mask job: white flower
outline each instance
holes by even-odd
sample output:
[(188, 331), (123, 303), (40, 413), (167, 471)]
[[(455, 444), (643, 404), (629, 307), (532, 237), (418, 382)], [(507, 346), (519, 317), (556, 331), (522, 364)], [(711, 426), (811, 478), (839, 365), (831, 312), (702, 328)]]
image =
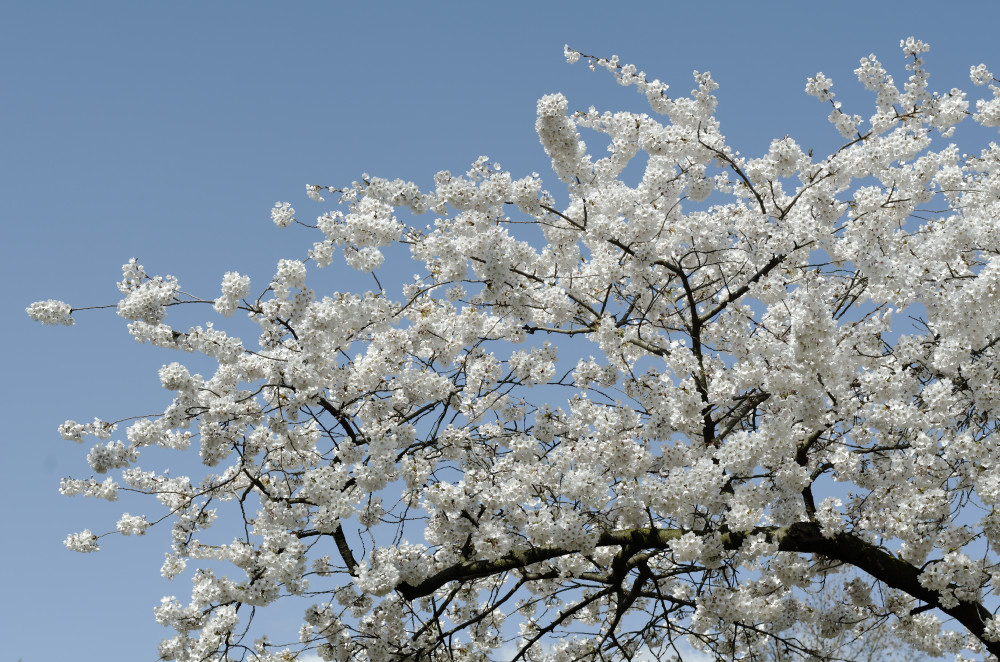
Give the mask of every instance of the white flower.
[(67, 303), (60, 301), (52, 299), (48, 300), (35, 302), (25, 309), (31, 319), (40, 323), (50, 325), (63, 325), (70, 326), (76, 322), (71, 316), (72, 309)]
[[(320, 195), (320, 191), (324, 189), (317, 185), (307, 185), (306, 188), (307, 196), (311, 199), (318, 202), (325, 200)], [(280, 223), (279, 226), (284, 227), (280, 225)]]
[(670, 547), (673, 552), (675, 561), (680, 564), (700, 561), (705, 551), (705, 544), (703, 538), (692, 532), (688, 532), (679, 538), (670, 542)]
[(838, 509), (843, 506), (842, 502), (838, 499), (833, 497), (827, 497), (822, 500), (817, 509), (816, 516), (821, 526), (822, 536), (831, 538), (845, 529), (841, 513)]
[(70, 550), (84, 553), (89, 552), (94, 552), (100, 549), (97, 543), (98, 537), (88, 529), (86, 529), (78, 533), (71, 534), (65, 539), (64, 544)]
[(186, 561), (177, 555), (168, 553), (161, 568), (161, 575), (167, 579), (173, 579), (186, 568)]
[(988, 618), (984, 624), (984, 636), (987, 641), (994, 642), (1000, 641), (1000, 620), (993, 618)]
[(973, 83), (978, 86), (983, 86), (993, 81), (993, 75), (987, 68), (985, 64), (979, 64), (970, 68), (970, 78)]
[(232, 315), (240, 304), (242, 299), (248, 295), (250, 287), (250, 280), (249, 276), (242, 276), (237, 272), (226, 272), (222, 281), (222, 295), (216, 299), (213, 306), (215, 310), (224, 316), (228, 317)]
[(138, 452), (134, 447), (126, 446), (121, 441), (109, 442), (105, 445), (95, 445), (87, 455), (87, 462), (95, 472), (102, 474), (111, 469), (126, 467), (138, 458)]
[(808, 78), (806, 88), (806, 92), (812, 96), (814, 96), (822, 101), (829, 101), (834, 97), (834, 93), (830, 92), (830, 89), (833, 85), (833, 81), (827, 77), (822, 72), (818, 72), (815, 77)]
[(58, 430), (61, 436), (65, 439), (77, 442), (82, 442), (83, 435), (91, 435), (96, 437), (105, 439), (110, 438), (111, 434), (117, 427), (115, 424), (95, 418), (93, 422), (88, 424), (81, 424), (69, 419), (59, 426)]
[(150, 324), (156, 324), (162, 321), (166, 313), (166, 307), (174, 301), (176, 294), (179, 290), (179, 284), (175, 278), (169, 276), (149, 279), (128, 290), (126, 296), (118, 304), (117, 309), (120, 316), (129, 320), (140, 320)]
[(272, 282), (272, 288), (277, 298), (284, 301), (290, 297), (292, 288), (304, 288), (306, 273), (306, 269), (304, 263), (298, 260), (281, 259), (278, 264), (278, 268)]
[(128, 536), (135, 535), (143, 535), (150, 525), (144, 516), (133, 516), (128, 513), (124, 513), (117, 524), (117, 530), (124, 535)]
[(283, 203), (277, 202), (271, 212), (272, 221), (279, 227), (285, 227), (295, 221), (294, 215), (295, 211), (288, 202)]

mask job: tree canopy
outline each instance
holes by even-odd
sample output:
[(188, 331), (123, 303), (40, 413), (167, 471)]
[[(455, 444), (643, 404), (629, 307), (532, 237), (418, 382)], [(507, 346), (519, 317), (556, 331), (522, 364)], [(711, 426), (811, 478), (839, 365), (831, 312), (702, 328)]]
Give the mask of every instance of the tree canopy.
[[(96, 551), (103, 536), (140, 534), (161, 522), (173, 528), (163, 576), (193, 575), (190, 601), (164, 598), (155, 618), (177, 632), (159, 647), (162, 660), (288, 660), (307, 650), (326, 660), (574, 660), (676, 655), (681, 642), (724, 658), (823, 656), (815, 637), (800, 636), (805, 623), (842, 640), (881, 627), (923, 653), (1000, 654), (997, 608), (1000, 481), (1000, 148), (993, 142), (969, 155), (952, 141), (960, 121), (1000, 127), (1000, 83), (982, 64), (971, 68), (971, 80), (991, 93), (973, 104), (959, 89), (932, 94), (924, 64), (925, 43), (911, 38), (901, 42), (909, 74), (901, 89), (875, 56), (864, 58), (855, 73), (876, 100), (871, 115), (848, 114), (822, 72), (808, 80), (805, 91), (826, 105), (842, 143), (825, 157), (782, 136), (761, 157), (742, 156), (720, 133), (712, 76), (695, 71), (691, 96), (678, 96), (631, 65), (566, 49), (569, 62), (585, 61), (647, 97), (652, 113), (572, 111), (560, 93), (538, 100), (536, 129), (560, 187), (551, 193), (536, 173), (519, 178), (482, 156), (465, 174), (436, 173), (433, 188), (367, 175), (348, 186), (308, 186), (308, 197), (336, 196), (337, 208), (305, 223), (288, 202), (272, 209), (273, 223), (317, 230), (307, 257), (280, 260), (272, 281), (253, 295), (249, 277), (229, 271), (215, 300), (187, 294), (173, 276), (150, 276), (136, 259), (124, 265), (117, 310), (138, 342), (203, 355), (218, 365), (207, 378), (174, 361), (158, 373), (173, 399), (160, 415), (61, 425), (66, 440), (100, 439), (86, 458), (97, 477), (63, 479), (61, 492), (113, 500), (124, 490), (157, 498), (147, 514), (122, 516), (111, 533), (74, 532), (65, 544), (78, 552)], [(246, 315), (261, 334), (253, 345), (212, 323), (182, 328), (167, 323), (169, 308), (209, 304), (219, 316)], [(315, 292), (306, 273), (341, 258), (373, 283), (370, 291)], [(188, 453), (193, 442), (204, 468), (196, 477), (138, 468), (148, 446)], [(300, 632), (259, 632), (254, 623), (263, 606), (307, 600)], [(27, 313), (42, 323), (73, 324), (76, 307), (51, 299), (30, 305)], [(420, 273), (397, 290), (378, 275), (406, 250)], [(809, 601), (809, 591), (827, 582), (840, 587), (833, 600)], [(608, 145), (607, 156), (592, 157), (581, 131)]]

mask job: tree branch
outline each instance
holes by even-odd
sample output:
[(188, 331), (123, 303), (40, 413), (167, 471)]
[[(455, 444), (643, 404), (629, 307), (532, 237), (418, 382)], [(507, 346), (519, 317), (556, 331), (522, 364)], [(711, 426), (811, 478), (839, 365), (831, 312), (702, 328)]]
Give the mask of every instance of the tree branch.
[[(738, 550), (749, 537), (762, 534), (769, 542), (777, 544), (779, 551), (821, 556), (855, 566), (886, 585), (899, 590), (940, 610), (960, 623), (972, 634), (981, 640), (991, 653), (1000, 656), (1000, 642), (988, 642), (984, 636), (985, 622), (993, 617), (981, 602), (960, 602), (954, 607), (943, 607), (938, 593), (924, 587), (919, 581), (920, 569), (894, 556), (880, 547), (848, 533), (824, 537), (818, 524), (810, 522), (800, 522), (784, 527), (758, 527), (748, 532), (725, 532), (720, 535), (723, 548), (730, 551)], [(404, 598), (411, 601), (431, 594), (451, 581), (467, 582), (568, 555), (578, 551), (555, 547), (537, 547), (512, 552), (498, 559), (463, 561), (435, 573), (418, 584), (401, 583), (395, 588)], [(634, 553), (644, 550), (668, 550), (671, 543), (687, 533), (699, 533), (680, 529), (641, 528), (603, 532), (599, 536), (595, 547), (620, 546)]]

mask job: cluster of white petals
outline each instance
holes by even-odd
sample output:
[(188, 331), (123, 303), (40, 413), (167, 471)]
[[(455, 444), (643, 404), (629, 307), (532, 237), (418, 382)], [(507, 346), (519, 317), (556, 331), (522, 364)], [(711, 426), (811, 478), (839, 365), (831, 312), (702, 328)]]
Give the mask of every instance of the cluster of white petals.
[(83, 552), (91, 552), (98, 551), (100, 548), (97, 542), (98, 537), (87, 528), (81, 532), (70, 534), (64, 542), (65, 546), (72, 551)]
[(84, 435), (88, 435), (103, 439), (108, 439), (112, 436), (112, 432), (117, 428), (116, 424), (95, 418), (93, 422), (86, 424), (82, 424), (72, 420), (68, 420), (59, 426), (58, 430), (64, 439), (78, 442), (82, 442)]
[(60, 486), (60, 494), (67, 496), (71, 496), (82, 495), (102, 499), (109, 501), (116, 501), (118, 497), (118, 485), (110, 476), (103, 481), (99, 483), (94, 479), (80, 479), (66, 478), (62, 479)]
[(123, 535), (143, 535), (151, 524), (146, 520), (145, 516), (133, 516), (128, 513), (124, 513), (117, 524), (117, 530)]
[(69, 304), (58, 300), (50, 299), (50, 300), (35, 302), (26, 308), (26, 312), (32, 320), (45, 324), (54, 325), (64, 325), (69, 326), (74, 324), (75, 322), (71, 316), (72, 309)]
[(237, 272), (228, 272), (223, 276), (222, 287), (222, 293), (220, 297), (215, 300), (213, 306), (216, 311), (226, 317), (231, 316), (240, 304), (241, 300), (249, 294), (250, 288), (250, 280), (249, 276), (242, 276)]
[(288, 202), (282, 203), (275, 203), (275, 205), (271, 212), (272, 221), (279, 227), (285, 227), (295, 221), (294, 215), (295, 211)]
[[(961, 121), (1000, 127), (1000, 84), (983, 64), (969, 74), (989, 96), (971, 100), (959, 89), (933, 93), (923, 61), (928, 45), (913, 38), (901, 42), (908, 74), (902, 83), (872, 54), (854, 72), (874, 98), (870, 114), (847, 112), (822, 72), (807, 80), (806, 91), (827, 106), (816, 117), (835, 149), (821, 157), (786, 135), (752, 158), (728, 145), (715, 114), (717, 85), (709, 73), (696, 71), (691, 95), (671, 97), (665, 84), (618, 60), (564, 49), (568, 62), (583, 60), (646, 97), (652, 113), (574, 111), (561, 93), (539, 99), (535, 129), (565, 195), (550, 195), (537, 172), (518, 178), (483, 156), (464, 173), (438, 172), (431, 187), (366, 175), (346, 187), (307, 186), (308, 198), (338, 197), (313, 227), (296, 220), (289, 202), (271, 209), (273, 223), (313, 228), (305, 256), (280, 260), (265, 291), (251, 296), (248, 276), (226, 271), (218, 299), (194, 299), (170, 276), (150, 276), (135, 259), (123, 266), (118, 309), (136, 340), (210, 360), (206, 377), (174, 360), (158, 371), (171, 400), (159, 415), (131, 418), (121, 440), (114, 421), (64, 422), (59, 431), (66, 440), (101, 439), (86, 455), (91, 472), (115, 478), (65, 478), (60, 492), (115, 501), (122, 490), (153, 497), (148, 514), (123, 514), (109, 534), (140, 535), (160, 522), (172, 528), (162, 576), (192, 575), (191, 601), (164, 598), (155, 619), (176, 632), (159, 646), (162, 659), (189, 662), (239, 655), (277, 662), (310, 650), (324, 660), (457, 659), (599, 659), (668, 654), (677, 636), (721, 659), (750, 659), (766, 649), (805, 659), (814, 654), (793, 635), (798, 624), (814, 625), (825, 637), (858, 636), (883, 625), (914, 651), (1000, 655), (996, 594), (1000, 589), (1000, 380), (1000, 146), (961, 149), (951, 141)], [(252, 345), (219, 324), (175, 328), (166, 322), (172, 306), (208, 302), (224, 318), (241, 309), (260, 332)], [(287, 595), (309, 600), (295, 645), (272, 643), (253, 615)], [(317, 268), (336, 258), (349, 268), (375, 274), (373, 291), (315, 291)], [(196, 452), (202, 466), (189, 477), (136, 466), (148, 453)], [(28, 315), (45, 324), (73, 324), (69, 305), (50, 299), (30, 305)], [(808, 607), (802, 598), (828, 584), (845, 586), (840, 599)], [(72, 551), (96, 551), (98, 536), (87, 530), (65, 539)], [(398, 280), (401, 250), (413, 257), (413, 279)], [(593, 156), (582, 136), (608, 150)], [(295, 632), (274, 633), (274, 641), (296, 641)]]
[(174, 302), (179, 289), (178, 281), (173, 276), (159, 277), (148, 277), (142, 266), (133, 258), (130, 262), (122, 267), (123, 280), (118, 283), (119, 290), (126, 295), (117, 305), (118, 314), (126, 319), (140, 321), (153, 325), (159, 324), (166, 315), (166, 307)]

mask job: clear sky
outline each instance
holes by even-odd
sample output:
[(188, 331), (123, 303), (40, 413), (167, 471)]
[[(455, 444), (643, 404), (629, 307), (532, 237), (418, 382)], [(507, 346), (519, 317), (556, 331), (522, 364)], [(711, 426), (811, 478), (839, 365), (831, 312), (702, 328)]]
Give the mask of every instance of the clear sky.
[(85, 421), (159, 412), (169, 401), (155, 374), (161, 364), (184, 358), (133, 343), (113, 310), (79, 314), (73, 329), (35, 326), (22, 311), (32, 301), (56, 297), (79, 307), (116, 302), (120, 265), (135, 255), (152, 273), (177, 275), (185, 291), (215, 298), (223, 272), (234, 269), (252, 276), (257, 291), (267, 285), (278, 258), (303, 258), (314, 236), (272, 226), (268, 213), (276, 200), (289, 201), (307, 220), (328, 208), (305, 199), (305, 184), (346, 185), (365, 172), (429, 185), (437, 170), (464, 171), (479, 155), (489, 155), (519, 177), (536, 170), (559, 190), (533, 129), (536, 99), (561, 90), (574, 108), (645, 110), (643, 100), (602, 73), (563, 61), (563, 43), (595, 56), (617, 54), (686, 95), (693, 69), (710, 70), (718, 83), (722, 130), (742, 153), (755, 155), (786, 133), (819, 152), (839, 139), (823, 105), (803, 93), (805, 78), (821, 70), (832, 78), (847, 111), (868, 115), (872, 106), (851, 72), (861, 57), (875, 51), (900, 83), (906, 76), (898, 40), (913, 35), (932, 44), (926, 59), (933, 89), (970, 88), (968, 66), (982, 62), (1000, 71), (1000, 3), (914, 0), (905, 2), (513, 2), (65, 2), (0, 0), (0, 181), (2, 229), (0, 269), (11, 288), (2, 301), (4, 458), (0, 642), (4, 660), (156, 660), (156, 642), (168, 633), (153, 622), (152, 609), (164, 594), (187, 600), (190, 587), (185, 577), (170, 585), (158, 575), (170, 531), (157, 528), (141, 539), (107, 538), (99, 555), (71, 554), (61, 543), (68, 531), (109, 531), (125, 507), (59, 497), (59, 477), (89, 475), (83, 447), (60, 439), (55, 427), (68, 418)]

